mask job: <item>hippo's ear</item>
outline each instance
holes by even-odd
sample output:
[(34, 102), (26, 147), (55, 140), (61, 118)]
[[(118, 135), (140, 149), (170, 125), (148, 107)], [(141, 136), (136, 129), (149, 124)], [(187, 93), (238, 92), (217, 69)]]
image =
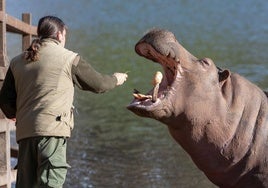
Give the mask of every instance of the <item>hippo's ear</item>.
[(221, 86), (223, 85), (230, 75), (230, 71), (228, 70), (220, 70), (219, 73), (219, 82)]

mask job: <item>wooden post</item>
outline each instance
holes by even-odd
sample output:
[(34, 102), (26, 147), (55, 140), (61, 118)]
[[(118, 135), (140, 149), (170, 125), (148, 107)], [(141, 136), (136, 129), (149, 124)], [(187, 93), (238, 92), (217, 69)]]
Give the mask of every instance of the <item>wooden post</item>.
[(2, 84), (2, 83), (5, 77), (5, 76), (7, 69), (7, 61), (6, 44), (6, 21), (5, 4), (5, 0), (0, 0), (0, 11), (2, 11), (3, 16), (3, 20), (4, 21), (0, 22), (0, 83), (1, 81), (0, 86), (1, 88)]
[[(32, 40), (32, 35), (30, 34), (26, 34), (22, 35), (22, 50), (24, 51), (29, 47)], [(31, 25), (31, 15), (28, 13), (23, 13), (22, 16), (22, 21), (30, 25)]]
[[(9, 127), (7, 122), (2, 112), (1, 111), (0, 118), (0, 146), (1, 150), (0, 157), (0, 187), (3, 188), (9, 188), (11, 187), (10, 180), (11, 176), (10, 157), (10, 136)], [(0, 24), (0, 87), (2, 87), (2, 84), (5, 77), (7, 68), (6, 45), (6, 21), (5, 4), (5, 0), (0, 0), (0, 11), (2, 11), (3, 16), (3, 20)]]
[[(10, 32), (22, 35), (22, 51), (26, 50), (30, 44), (33, 36), (37, 36), (37, 28), (31, 25), (31, 15), (27, 13), (22, 14), (22, 21), (15, 18), (7, 14), (5, 10), (5, 0), (0, 0), (0, 88), (1, 88), (9, 65), (6, 48), (6, 32)], [(12, 182), (16, 181), (16, 170), (11, 170), (11, 154), (13, 157), (17, 157), (18, 153), (16, 149), (11, 149), (10, 136), (10, 131), (15, 129), (14, 122), (7, 119), (4, 115), (0, 109), (0, 188), (10, 188)]]

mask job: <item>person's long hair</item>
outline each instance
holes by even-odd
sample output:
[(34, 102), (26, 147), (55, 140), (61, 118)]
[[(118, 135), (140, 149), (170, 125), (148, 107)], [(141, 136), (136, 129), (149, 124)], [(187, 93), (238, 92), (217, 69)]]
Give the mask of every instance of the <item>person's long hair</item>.
[(38, 60), (38, 54), (39, 50), (42, 45), (43, 39), (51, 38), (52, 39), (58, 40), (57, 36), (59, 31), (62, 32), (67, 28), (65, 24), (60, 18), (53, 16), (46, 16), (42, 18), (41, 18), (38, 23), (37, 32), (38, 38), (34, 39), (29, 47), (25, 52), (25, 59), (30, 62), (33, 62)]

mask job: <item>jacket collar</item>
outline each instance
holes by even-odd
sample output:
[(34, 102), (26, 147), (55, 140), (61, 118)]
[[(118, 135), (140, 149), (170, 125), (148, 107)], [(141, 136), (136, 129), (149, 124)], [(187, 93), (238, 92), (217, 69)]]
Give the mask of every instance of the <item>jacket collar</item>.
[(58, 46), (60, 43), (58, 40), (50, 38), (45, 38), (47, 39), (42, 39), (42, 42), (47, 43), (51, 43), (49, 42), (56, 43)]

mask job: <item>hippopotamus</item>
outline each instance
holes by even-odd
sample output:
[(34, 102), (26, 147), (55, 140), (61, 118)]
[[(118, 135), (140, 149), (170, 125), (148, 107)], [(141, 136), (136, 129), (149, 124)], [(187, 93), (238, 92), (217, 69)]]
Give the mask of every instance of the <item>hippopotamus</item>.
[(162, 79), (155, 79), (161, 82), (155, 85), (153, 89), (146, 94), (142, 94), (135, 90), (135, 99), (126, 107), (131, 111), (137, 115), (143, 117), (151, 118), (161, 122), (166, 125), (171, 135), (174, 139), (189, 155), (194, 163), (206, 176), (210, 181), (219, 187), (224, 188), (255, 188), (268, 187), (268, 110), (267, 93), (251, 82), (242, 76), (227, 69), (222, 69), (216, 66), (211, 58), (197, 58), (185, 49), (177, 40), (172, 32), (162, 29), (152, 29), (141, 38), (134, 47), (137, 54), (161, 65), (163, 69)]

